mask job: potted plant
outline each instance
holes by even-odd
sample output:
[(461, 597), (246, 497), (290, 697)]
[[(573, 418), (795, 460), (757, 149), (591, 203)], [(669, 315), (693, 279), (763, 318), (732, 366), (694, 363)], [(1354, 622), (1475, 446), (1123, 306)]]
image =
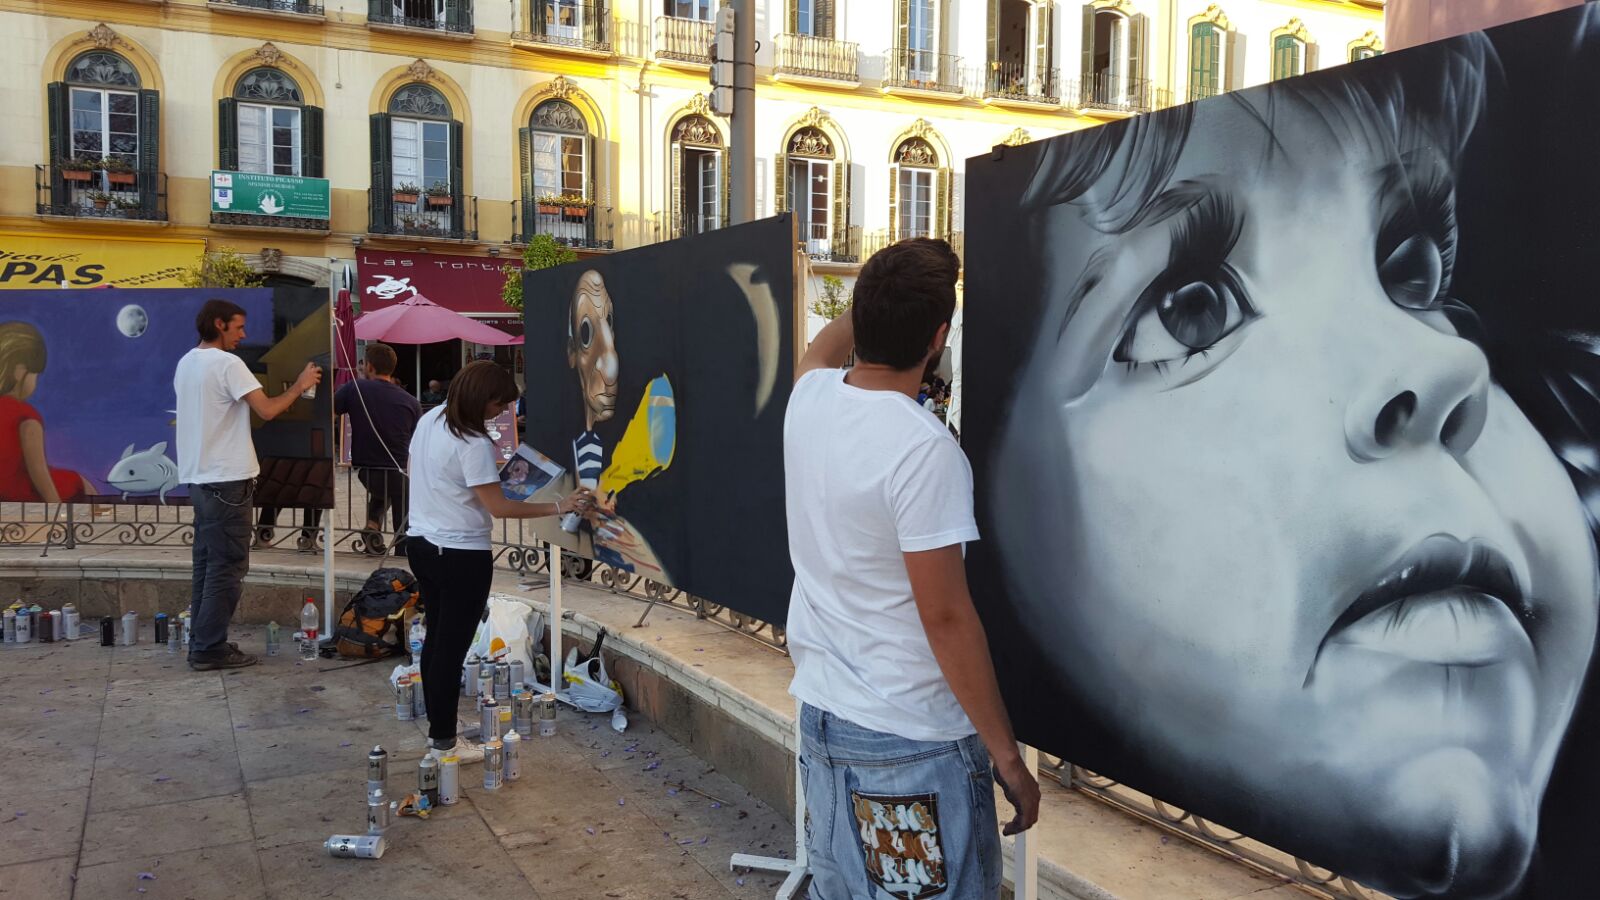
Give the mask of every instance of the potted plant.
[(133, 167), (123, 160), (113, 157), (108, 157), (101, 162), (100, 169), (106, 173), (107, 181), (111, 184), (123, 184), (130, 185), (135, 183), (136, 176)]
[(96, 160), (68, 158), (57, 161), (56, 166), (65, 181), (86, 182), (93, 178), (93, 173), (98, 166)]
[(399, 185), (394, 188), (393, 198), (395, 203), (410, 204), (414, 204), (418, 199), (421, 190), (416, 184), (407, 182)]
[(548, 194), (538, 198), (537, 202), (538, 212), (541, 215), (560, 215), (563, 209), (564, 204), (563, 199), (560, 195)]
[(566, 195), (562, 198), (564, 218), (570, 221), (586, 221), (591, 208), (590, 204), (581, 197), (576, 195)]
[(453, 202), (450, 185), (442, 181), (437, 181), (427, 188), (427, 206), (432, 207), (450, 207)]
[(410, 215), (402, 215), (400, 218), (400, 228), (405, 232), (413, 232), (417, 229), (418, 221), (417, 217)]
[(100, 210), (106, 209), (113, 199), (111, 194), (101, 191), (92, 191), (87, 194), (88, 199), (93, 203), (95, 209)]

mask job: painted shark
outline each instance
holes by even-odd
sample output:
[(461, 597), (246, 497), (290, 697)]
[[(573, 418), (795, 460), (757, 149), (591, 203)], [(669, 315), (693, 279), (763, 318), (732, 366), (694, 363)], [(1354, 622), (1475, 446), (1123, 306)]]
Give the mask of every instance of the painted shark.
[(131, 494), (159, 492), (161, 502), (165, 504), (166, 493), (178, 485), (178, 472), (176, 463), (165, 455), (166, 442), (159, 442), (147, 450), (135, 453), (135, 444), (129, 444), (118, 461), (107, 474), (104, 480), (115, 489), (122, 492), (122, 498), (126, 499)]

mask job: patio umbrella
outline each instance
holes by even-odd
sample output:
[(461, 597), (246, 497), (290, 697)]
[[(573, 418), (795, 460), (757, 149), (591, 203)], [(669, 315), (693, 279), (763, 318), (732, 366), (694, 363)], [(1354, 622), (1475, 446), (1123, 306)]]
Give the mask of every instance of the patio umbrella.
[(363, 340), (377, 340), (389, 343), (424, 344), (459, 339), (481, 344), (499, 346), (513, 343), (515, 337), (500, 330), (438, 305), (419, 293), (398, 304), (364, 314), (355, 321), (355, 336)]
[(334, 311), (335, 317), (335, 348), (336, 352), (334, 378), (335, 389), (355, 379), (356, 355), (356, 341), (353, 306), (348, 283), (338, 293)]

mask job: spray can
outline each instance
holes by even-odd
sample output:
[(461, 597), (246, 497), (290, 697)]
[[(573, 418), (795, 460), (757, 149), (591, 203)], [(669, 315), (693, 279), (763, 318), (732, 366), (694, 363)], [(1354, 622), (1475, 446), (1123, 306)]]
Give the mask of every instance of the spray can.
[(413, 690), (413, 715), (416, 720), (426, 720), (427, 714), (423, 678), (418, 674), (412, 676)]
[(41, 610), (38, 617), (37, 626), (38, 639), (42, 642), (52, 642), (58, 639), (58, 629), (52, 627), (52, 612)]
[(419, 762), (418, 777), (418, 791), (427, 799), (430, 806), (437, 806), (439, 802), (439, 764), (432, 754), (425, 754)]
[(534, 701), (533, 695), (525, 688), (514, 693), (512, 698), (513, 716), (513, 730), (527, 737), (532, 737)]
[(30, 627), (35, 640), (40, 641), (45, 641), (42, 632), (42, 626), (49, 624), (45, 619), (45, 613), (42, 607), (36, 603), (30, 607), (29, 611), (30, 619)]
[(497, 701), (505, 701), (509, 699), (510, 689), (511, 666), (509, 662), (501, 662), (495, 667), (493, 681), (493, 695)]
[(483, 778), (483, 788), (488, 791), (497, 791), (502, 787), (504, 779), (504, 751), (502, 742), (495, 740), (484, 743)]
[(154, 635), (153, 639), (156, 644), (164, 644), (168, 641), (169, 623), (168, 618), (165, 613), (158, 613), (154, 616)]
[(441, 757), (439, 765), (439, 801), (441, 805), (456, 805), (460, 799), (459, 758), (453, 755)]
[(372, 835), (382, 835), (390, 823), (390, 807), (389, 802), (382, 792), (368, 794), (367, 800), (367, 834)]
[(49, 614), (51, 621), (51, 632), (55, 641), (61, 641), (65, 640), (64, 617), (61, 610), (52, 610)]
[(468, 657), (464, 665), (461, 686), (464, 691), (477, 691), (478, 671), (481, 663), (480, 656), (473, 654)]
[(509, 698), (505, 704), (498, 706), (498, 734), (503, 741), (507, 734), (514, 731), (513, 722), (513, 710)]
[(510, 690), (513, 694), (525, 686), (525, 664), (520, 660), (511, 660), (509, 664), (510, 668), (509, 680), (510, 686)]
[(108, 647), (115, 645), (115, 632), (116, 628), (114, 620), (108, 616), (102, 616), (100, 622), (100, 642), (101, 646)]
[(499, 706), (491, 695), (485, 699), (480, 714), (480, 741), (485, 743), (499, 739)]
[(182, 628), (178, 620), (169, 618), (167, 632), (167, 653), (172, 654), (178, 653), (181, 648), (182, 638)]
[(29, 643), (32, 638), (32, 617), (27, 609), (17, 611), (15, 615), (16, 635), (16, 643)]
[(367, 757), (367, 792), (369, 796), (374, 793), (383, 793), (386, 789), (388, 761), (388, 753), (378, 744), (372, 748)]
[(266, 632), (266, 656), (271, 657), (279, 655), (280, 647), (281, 629), (276, 621), (269, 621)]
[(189, 612), (186, 611), (180, 614), (180, 620), (182, 627), (182, 633), (181, 640), (183, 648), (192, 648), (192, 618)]
[(80, 615), (74, 604), (69, 603), (64, 605), (61, 611), (63, 619), (63, 637), (70, 642), (78, 639), (81, 620)]
[(541, 695), (539, 709), (539, 737), (550, 737), (556, 734), (556, 695), (548, 692)]
[(401, 721), (411, 721), (414, 717), (414, 687), (410, 676), (401, 676), (395, 688), (396, 692), (395, 707), (397, 719)]
[(521, 735), (513, 730), (507, 733), (502, 741), (504, 758), (503, 767), (503, 776), (505, 781), (510, 782), (519, 780), (521, 772), (520, 767), (520, 759)]
[(384, 838), (378, 835), (333, 835), (325, 841), (325, 848), (331, 856), (339, 858), (351, 858), (378, 859), (382, 857), (386, 849)]
[(15, 612), (9, 608), (0, 613), (0, 620), (3, 624), (4, 643), (15, 643)]
[(125, 646), (132, 646), (137, 643), (138, 633), (138, 613), (129, 611), (121, 617), (121, 632), (120, 645)]
[(493, 684), (497, 665), (492, 661), (485, 661), (480, 665), (477, 688), (478, 706), (481, 710), (485, 700), (493, 698)]

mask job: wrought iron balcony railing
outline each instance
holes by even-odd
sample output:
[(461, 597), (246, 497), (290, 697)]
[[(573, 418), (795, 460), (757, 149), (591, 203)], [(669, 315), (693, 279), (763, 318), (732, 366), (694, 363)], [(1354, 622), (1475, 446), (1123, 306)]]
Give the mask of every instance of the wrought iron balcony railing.
[(655, 54), (657, 58), (710, 65), (709, 47), (713, 37), (713, 27), (711, 22), (663, 16), (656, 19)]
[(530, 0), (529, 21), (530, 31), (513, 33), (512, 41), (539, 44), (555, 48), (568, 48), (586, 51), (609, 53), (613, 48), (610, 23), (611, 11), (609, 5), (602, 0), (577, 4), (555, 0)]
[(991, 61), (988, 68), (984, 91), (985, 97), (1004, 100), (1054, 105), (1060, 103), (1063, 95), (1060, 69), (1044, 68), (1030, 72), (1025, 64)]
[(321, 0), (208, 0), (208, 5), (227, 11), (231, 9), (243, 12), (282, 13), (312, 16), (324, 16), (324, 6)]
[[(432, 196), (419, 193), (414, 200), (393, 199), (391, 215), (387, 221), (376, 219), (369, 221), (369, 233), (435, 239), (477, 241), (477, 198), (473, 196)], [(372, 209), (372, 189), (368, 190), (368, 209)]]
[(36, 210), (39, 215), (66, 216), (114, 220), (167, 221), (167, 180), (165, 174), (77, 170), (48, 165), (36, 165)]
[(598, 237), (601, 229), (598, 219), (601, 211), (593, 202), (578, 205), (541, 203), (537, 201), (519, 200), (513, 202), (514, 243), (526, 243), (532, 236), (542, 234), (549, 235), (559, 244), (576, 249), (607, 250), (614, 248), (612, 239)]
[(1080, 99), (1079, 104), (1082, 108), (1134, 113), (1148, 112), (1156, 108), (1157, 95), (1151, 79), (1123, 77), (1102, 71), (1084, 74), (1080, 86)]
[(368, 24), (437, 32), (458, 35), (470, 35), (474, 33), (472, 5), (464, 0), (457, 5), (448, 9), (444, 15), (428, 16), (410, 16), (397, 13), (391, 0), (368, 0)]
[(915, 49), (895, 48), (885, 52), (884, 87), (954, 94), (964, 93), (961, 76), (961, 57), (955, 55)]
[(941, 238), (948, 242), (964, 266), (964, 232), (959, 231), (942, 234), (935, 234), (905, 230), (900, 234), (887, 229), (878, 229), (864, 234), (861, 239), (860, 258), (863, 262), (877, 252), (901, 240), (922, 237), (930, 237)]
[(859, 83), (858, 61), (860, 47), (855, 43), (802, 34), (784, 34), (774, 37), (777, 73), (812, 78), (854, 83)]
[(1222, 94), (1223, 90), (1216, 85), (1204, 83), (1191, 83), (1188, 88), (1187, 100), (1191, 102), (1210, 98)]

